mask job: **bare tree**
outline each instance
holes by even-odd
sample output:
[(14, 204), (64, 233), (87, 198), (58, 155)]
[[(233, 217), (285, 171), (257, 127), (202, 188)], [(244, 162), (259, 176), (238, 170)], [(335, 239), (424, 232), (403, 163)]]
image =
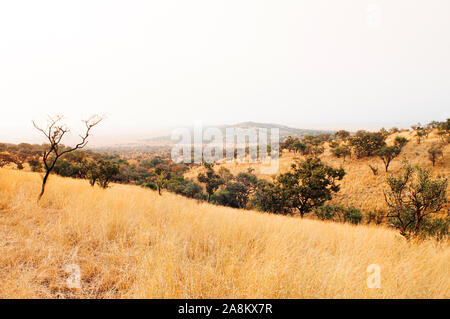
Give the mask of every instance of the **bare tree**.
[(39, 194), (38, 201), (41, 199), (45, 191), (45, 187), (49, 176), (56, 164), (59, 158), (66, 154), (85, 147), (87, 144), (91, 129), (102, 121), (103, 117), (95, 115), (84, 121), (86, 129), (84, 135), (80, 135), (81, 141), (73, 147), (64, 147), (61, 142), (65, 134), (69, 132), (69, 130), (65, 125), (60, 123), (64, 116), (59, 115), (54, 118), (49, 116), (47, 127), (45, 129), (40, 127), (33, 121), (34, 127), (44, 135), (48, 139), (49, 143), (48, 148), (43, 152), (42, 159), (44, 164), (45, 172), (43, 179), (41, 193)]

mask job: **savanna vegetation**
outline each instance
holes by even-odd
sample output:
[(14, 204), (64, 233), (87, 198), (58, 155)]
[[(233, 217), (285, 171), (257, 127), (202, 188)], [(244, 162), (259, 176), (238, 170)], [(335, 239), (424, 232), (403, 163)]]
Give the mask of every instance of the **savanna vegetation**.
[[(450, 134), (449, 121), (413, 125), (412, 131), (393, 128), (376, 132), (360, 131), (353, 133), (343, 130), (330, 134), (307, 135), (302, 138), (287, 137), (279, 146), (280, 169), (277, 175), (260, 174), (258, 163), (223, 162), (195, 164), (179, 164), (172, 161), (168, 152), (96, 152), (84, 148), (94, 121), (88, 123), (80, 144), (68, 147), (62, 144), (65, 127), (54, 126), (56, 134), (45, 134), (50, 143), (40, 145), (0, 143), (0, 297), (194, 298), (450, 298), (449, 245), (448, 163)], [(382, 289), (371, 289), (366, 286), (367, 266), (378, 264), (382, 270)], [(66, 285), (68, 274), (63, 268), (69, 264), (79, 265), (81, 275), (81, 288), (73, 289)]]
[[(449, 120), (442, 122), (435, 121), (423, 126), (419, 124), (414, 126), (412, 131), (393, 128), (389, 130), (383, 129), (377, 132), (357, 131), (354, 135), (344, 129), (333, 134), (306, 135), (303, 139), (288, 137), (281, 143), (280, 152), (281, 173), (274, 176), (266, 176), (255, 173), (259, 165), (232, 163), (218, 163), (214, 172), (213, 165), (207, 164), (203, 169), (195, 168), (185, 176), (193, 177), (197, 174), (197, 181), (204, 183), (212, 203), (233, 207), (252, 209), (274, 213), (302, 217), (309, 213), (314, 218), (339, 222), (382, 224), (399, 230), (400, 234), (409, 239), (416, 238), (432, 237), (439, 240), (448, 239), (450, 219), (448, 209), (448, 181), (447, 176), (449, 169), (444, 150), (448, 150), (450, 132)], [(408, 179), (409, 188), (419, 188), (421, 192), (413, 194), (416, 207), (429, 207), (433, 202), (434, 208), (425, 213), (426, 217), (422, 217), (420, 212), (415, 214), (416, 218), (411, 217), (401, 226), (406, 215), (392, 212), (401, 209), (411, 211), (411, 205), (406, 198), (397, 199), (397, 208), (392, 207), (392, 196), (403, 196), (405, 192), (411, 194), (410, 190), (396, 188), (392, 181), (404, 178), (404, 170), (419, 172)], [(367, 201), (367, 196), (375, 186), (377, 198)], [(247, 183), (240, 183), (241, 175), (250, 176)], [(427, 175), (427, 181), (412, 182), (420, 178)], [(224, 171), (230, 177), (228, 179), (220, 178)], [(406, 224), (408, 229), (414, 226), (416, 231), (405, 231)], [(387, 175), (380, 173), (380, 163)], [(355, 192), (355, 187), (362, 181), (364, 185), (360, 185)], [(363, 193), (363, 197), (357, 197), (355, 193)], [(343, 200), (356, 196), (355, 200)], [(370, 170), (362, 169), (366, 165)], [(374, 184), (369, 181), (375, 179)]]
[[(36, 197), (40, 190), (42, 180), (38, 173), (0, 168), (0, 297), (6, 298), (450, 298), (449, 268), (450, 250), (446, 242), (431, 240), (408, 242), (393, 229), (374, 224), (355, 226), (352, 222), (344, 223), (326, 222), (309, 218), (298, 218), (214, 205), (167, 192), (162, 193), (131, 185), (113, 184), (108, 188), (92, 187), (84, 180), (51, 176), (45, 194), (38, 203)], [(366, 270), (374, 263), (381, 268), (381, 289), (368, 288), (367, 279), (372, 274)], [(67, 281), (72, 274), (68, 265), (78, 265), (80, 272), (80, 288), (69, 287)]]

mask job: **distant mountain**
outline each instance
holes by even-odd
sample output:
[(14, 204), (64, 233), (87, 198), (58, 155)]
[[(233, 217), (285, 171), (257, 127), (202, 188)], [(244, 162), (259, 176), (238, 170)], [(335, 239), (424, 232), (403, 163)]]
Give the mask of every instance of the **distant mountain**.
[(288, 136), (297, 137), (303, 137), (306, 135), (316, 135), (324, 133), (334, 133), (334, 131), (324, 130), (303, 129), (295, 128), (279, 124), (267, 123), (262, 123), (247, 121), (249, 122), (244, 122), (229, 126), (228, 127), (247, 129), (250, 128), (264, 128), (268, 130), (274, 128), (278, 128), (279, 130), (280, 139), (283, 140)]
[[(175, 140), (172, 140), (170, 135), (163, 135), (156, 137), (148, 138), (126, 143), (119, 143), (106, 146), (97, 146), (93, 148), (97, 151), (114, 152), (149, 152), (153, 153), (158, 152), (165, 152), (169, 151), (175, 143), (179, 142)], [(248, 121), (231, 125), (209, 126), (203, 127), (203, 131), (208, 128), (218, 128), (222, 133), (224, 137), (224, 142), (226, 139), (226, 128), (243, 129), (248, 129), (252, 128), (261, 129), (267, 129), (268, 136), (270, 134), (270, 129), (275, 128), (279, 128), (279, 133), (280, 141), (284, 141), (289, 136), (301, 138), (307, 135), (316, 135), (324, 133), (334, 133), (334, 131), (328, 130), (319, 130), (294, 128), (279, 124), (267, 123), (261, 123)], [(191, 129), (191, 136), (193, 136), (193, 129)]]
[[(316, 135), (324, 133), (334, 133), (334, 131), (326, 130), (322, 130), (304, 129), (294, 128), (279, 124), (267, 123), (261, 123), (248, 121), (231, 125), (210, 126), (206, 126), (202, 129), (204, 130), (211, 127), (218, 128), (222, 133), (224, 137), (227, 128), (242, 129), (249, 129), (253, 128), (258, 129), (267, 129), (270, 135), (270, 129), (277, 128), (279, 129), (279, 134), (281, 142), (289, 136), (302, 138), (306, 135)], [(177, 141), (173, 141), (170, 136), (159, 136), (142, 140), (143, 143), (173, 144)], [(193, 134), (193, 129), (191, 129), (191, 134)]]

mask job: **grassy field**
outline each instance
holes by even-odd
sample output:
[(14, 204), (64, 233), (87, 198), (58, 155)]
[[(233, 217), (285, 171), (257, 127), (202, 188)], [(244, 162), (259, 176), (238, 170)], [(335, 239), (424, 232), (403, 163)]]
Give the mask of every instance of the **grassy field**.
[[(0, 298), (21, 298), (126, 298), (386, 298), (450, 298), (450, 244), (431, 241), (408, 243), (393, 230), (378, 226), (338, 224), (218, 207), (165, 193), (161, 197), (155, 192), (134, 186), (114, 185), (109, 189), (91, 188), (86, 180), (73, 180), (52, 176), (48, 184), (47, 192), (40, 203), (36, 201), (40, 184), (39, 174), (0, 168)], [(371, 263), (381, 267), (381, 288), (367, 288), (366, 280), (369, 274), (365, 271)], [(68, 264), (77, 264), (81, 271), (81, 289), (69, 288), (67, 284), (69, 274), (65, 271)]]

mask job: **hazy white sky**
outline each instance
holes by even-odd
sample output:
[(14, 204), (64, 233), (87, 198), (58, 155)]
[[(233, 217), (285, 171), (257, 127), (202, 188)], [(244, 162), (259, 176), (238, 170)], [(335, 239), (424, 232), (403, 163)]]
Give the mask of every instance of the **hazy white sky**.
[(19, 141), (38, 136), (31, 126), (31, 119), (42, 120), (46, 114), (62, 113), (75, 122), (93, 113), (107, 114), (108, 118), (97, 130), (98, 136), (117, 136), (123, 133), (149, 132), (162, 127), (192, 124), (196, 121), (221, 124), (248, 121), (275, 122), (300, 127), (322, 127), (388, 125), (404, 125), (419, 121), (442, 120), (450, 115), (450, 0), (249, 0), (69, 1), (14, 1), (0, 1), (0, 141)]

